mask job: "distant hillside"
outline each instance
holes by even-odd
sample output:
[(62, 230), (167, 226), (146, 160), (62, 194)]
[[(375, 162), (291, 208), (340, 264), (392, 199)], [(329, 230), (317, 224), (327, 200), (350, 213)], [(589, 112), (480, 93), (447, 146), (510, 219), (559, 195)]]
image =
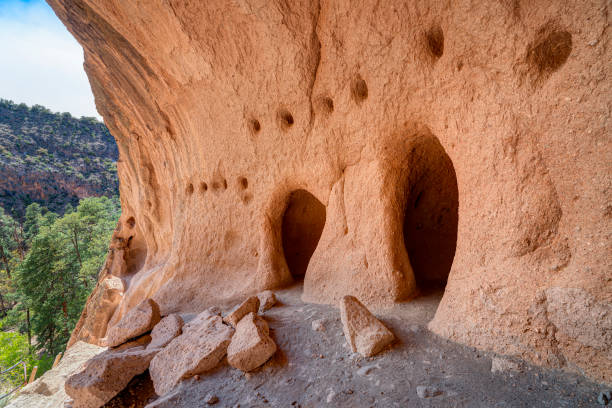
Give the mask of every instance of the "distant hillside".
[(7, 212), (22, 218), (25, 209), (31, 202), (37, 202), (55, 212), (62, 213), (67, 204), (76, 206), (80, 198), (90, 196), (112, 196), (118, 194), (118, 181), (116, 171), (116, 164), (118, 153), (115, 142), (104, 124), (93, 118), (74, 118), (68, 113), (54, 113), (38, 104), (30, 107), (24, 104), (15, 104), (11, 101), (0, 99), (0, 204)]

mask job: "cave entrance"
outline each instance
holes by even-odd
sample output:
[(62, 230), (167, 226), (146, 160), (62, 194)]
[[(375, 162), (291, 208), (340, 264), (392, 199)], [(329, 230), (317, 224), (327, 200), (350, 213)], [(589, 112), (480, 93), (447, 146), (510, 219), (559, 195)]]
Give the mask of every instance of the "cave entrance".
[(437, 138), (431, 134), (417, 138), (411, 151), (408, 188), (403, 227), (404, 244), (411, 263), (418, 289), (444, 289), (449, 275), (456, 249), (458, 221), (458, 188), (456, 176), (452, 161)]
[(314, 196), (306, 190), (300, 189), (291, 193), (283, 216), (282, 225), (282, 243), (285, 259), (290, 272), (294, 279), (299, 280), (304, 278), (310, 259), (316, 248), (322, 233), (326, 218), (326, 207)]

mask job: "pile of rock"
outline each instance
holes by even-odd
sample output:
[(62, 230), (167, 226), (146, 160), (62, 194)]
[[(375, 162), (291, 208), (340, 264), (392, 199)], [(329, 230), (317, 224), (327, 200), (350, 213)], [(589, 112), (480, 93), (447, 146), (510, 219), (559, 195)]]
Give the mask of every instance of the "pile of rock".
[(160, 396), (166, 394), (184, 379), (204, 373), (218, 366), (226, 355), (230, 365), (243, 371), (251, 371), (261, 366), (276, 352), (277, 346), (270, 336), (267, 321), (257, 314), (272, 307), (276, 301), (274, 293), (267, 291), (257, 297), (253, 296), (244, 301), (222, 318), (219, 310), (215, 308), (205, 310), (185, 325), (179, 314), (172, 314), (161, 318), (158, 305), (151, 299), (147, 299), (129, 312), (107, 332), (107, 342), (110, 348), (88, 361), (82, 370), (68, 378), (65, 384), (66, 393), (73, 399), (69, 404), (72, 408), (96, 408), (102, 406), (125, 388), (132, 378), (148, 369), (156, 392)]
[[(277, 302), (273, 292), (267, 291), (257, 296), (250, 297), (222, 317), (219, 308), (210, 308), (200, 313), (185, 324), (181, 315), (173, 314), (161, 318), (159, 307), (152, 299), (147, 299), (129, 312), (114, 326), (109, 328), (106, 341), (111, 348), (89, 360), (81, 371), (69, 377), (65, 384), (66, 393), (73, 399), (69, 405), (73, 408), (100, 408), (126, 387), (131, 380), (148, 369), (156, 393), (160, 396), (167, 395), (184, 379), (196, 377), (217, 367), (226, 355), (229, 365), (245, 372), (251, 371), (261, 366), (275, 354), (277, 346), (270, 336), (268, 324), (260, 314), (271, 308)], [(345, 337), (352, 351), (368, 357), (378, 353), (394, 341), (395, 337), (391, 331), (375, 317), (355, 297), (346, 296), (341, 300), (340, 309)]]

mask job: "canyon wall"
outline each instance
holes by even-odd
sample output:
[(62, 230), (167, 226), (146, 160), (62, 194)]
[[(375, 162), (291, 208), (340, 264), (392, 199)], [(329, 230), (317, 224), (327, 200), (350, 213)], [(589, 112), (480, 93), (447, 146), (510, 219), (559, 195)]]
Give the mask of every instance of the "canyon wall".
[(99, 110), (116, 139), (120, 154), (118, 168), (123, 212), (104, 271), (72, 338), (101, 343), (107, 327), (148, 296), (160, 305), (162, 314), (194, 311), (304, 279), (304, 300), (335, 305), (342, 295), (354, 295), (371, 307), (383, 309), (411, 298), (432, 285), (446, 285), (445, 294), (430, 328), (442, 336), (481, 348), (519, 356), (542, 365), (580, 371), (599, 380), (612, 382), (612, 217), (611, 184), (612, 172), (609, 4), (605, 1), (353, 1), (263, 0), (193, 1), (47, 0), (84, 48), (86, 68)]

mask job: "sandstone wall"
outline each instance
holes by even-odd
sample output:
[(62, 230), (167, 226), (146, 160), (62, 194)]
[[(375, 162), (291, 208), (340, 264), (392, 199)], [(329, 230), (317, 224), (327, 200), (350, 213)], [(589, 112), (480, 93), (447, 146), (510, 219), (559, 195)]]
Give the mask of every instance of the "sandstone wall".
[[(146, 297), (154, 297), (164, 313), (193, 311), (264, 289), (281, 286), (304, 274), (304, 299), (333, 304), (344, 294), (353, 294), (370, 306), (383, 308), (415, 296), (420, 288), (449, 281), (431, 329), (446, 337), (479, 347), (521, 356), (542, 365), (578, 369), (599, 380), (612, 382), (611, 183), (612, 172), (609, 3), (605, 1), (366, 1), (249, 0), (195, 1), (47, 0), (84, 48), (85, 65), (99, 109), (118, 144), (123, 214), (115, 238), (126, 242), (91, 298), (109, 299), (101, 309), (91, 300), (73, 337), (96, 341), (107, 323), (91, 324), (114, 309), (110, 325)], [(104, 280), (120, 277), (126, 289), (122, 297), (106, 296)]]

